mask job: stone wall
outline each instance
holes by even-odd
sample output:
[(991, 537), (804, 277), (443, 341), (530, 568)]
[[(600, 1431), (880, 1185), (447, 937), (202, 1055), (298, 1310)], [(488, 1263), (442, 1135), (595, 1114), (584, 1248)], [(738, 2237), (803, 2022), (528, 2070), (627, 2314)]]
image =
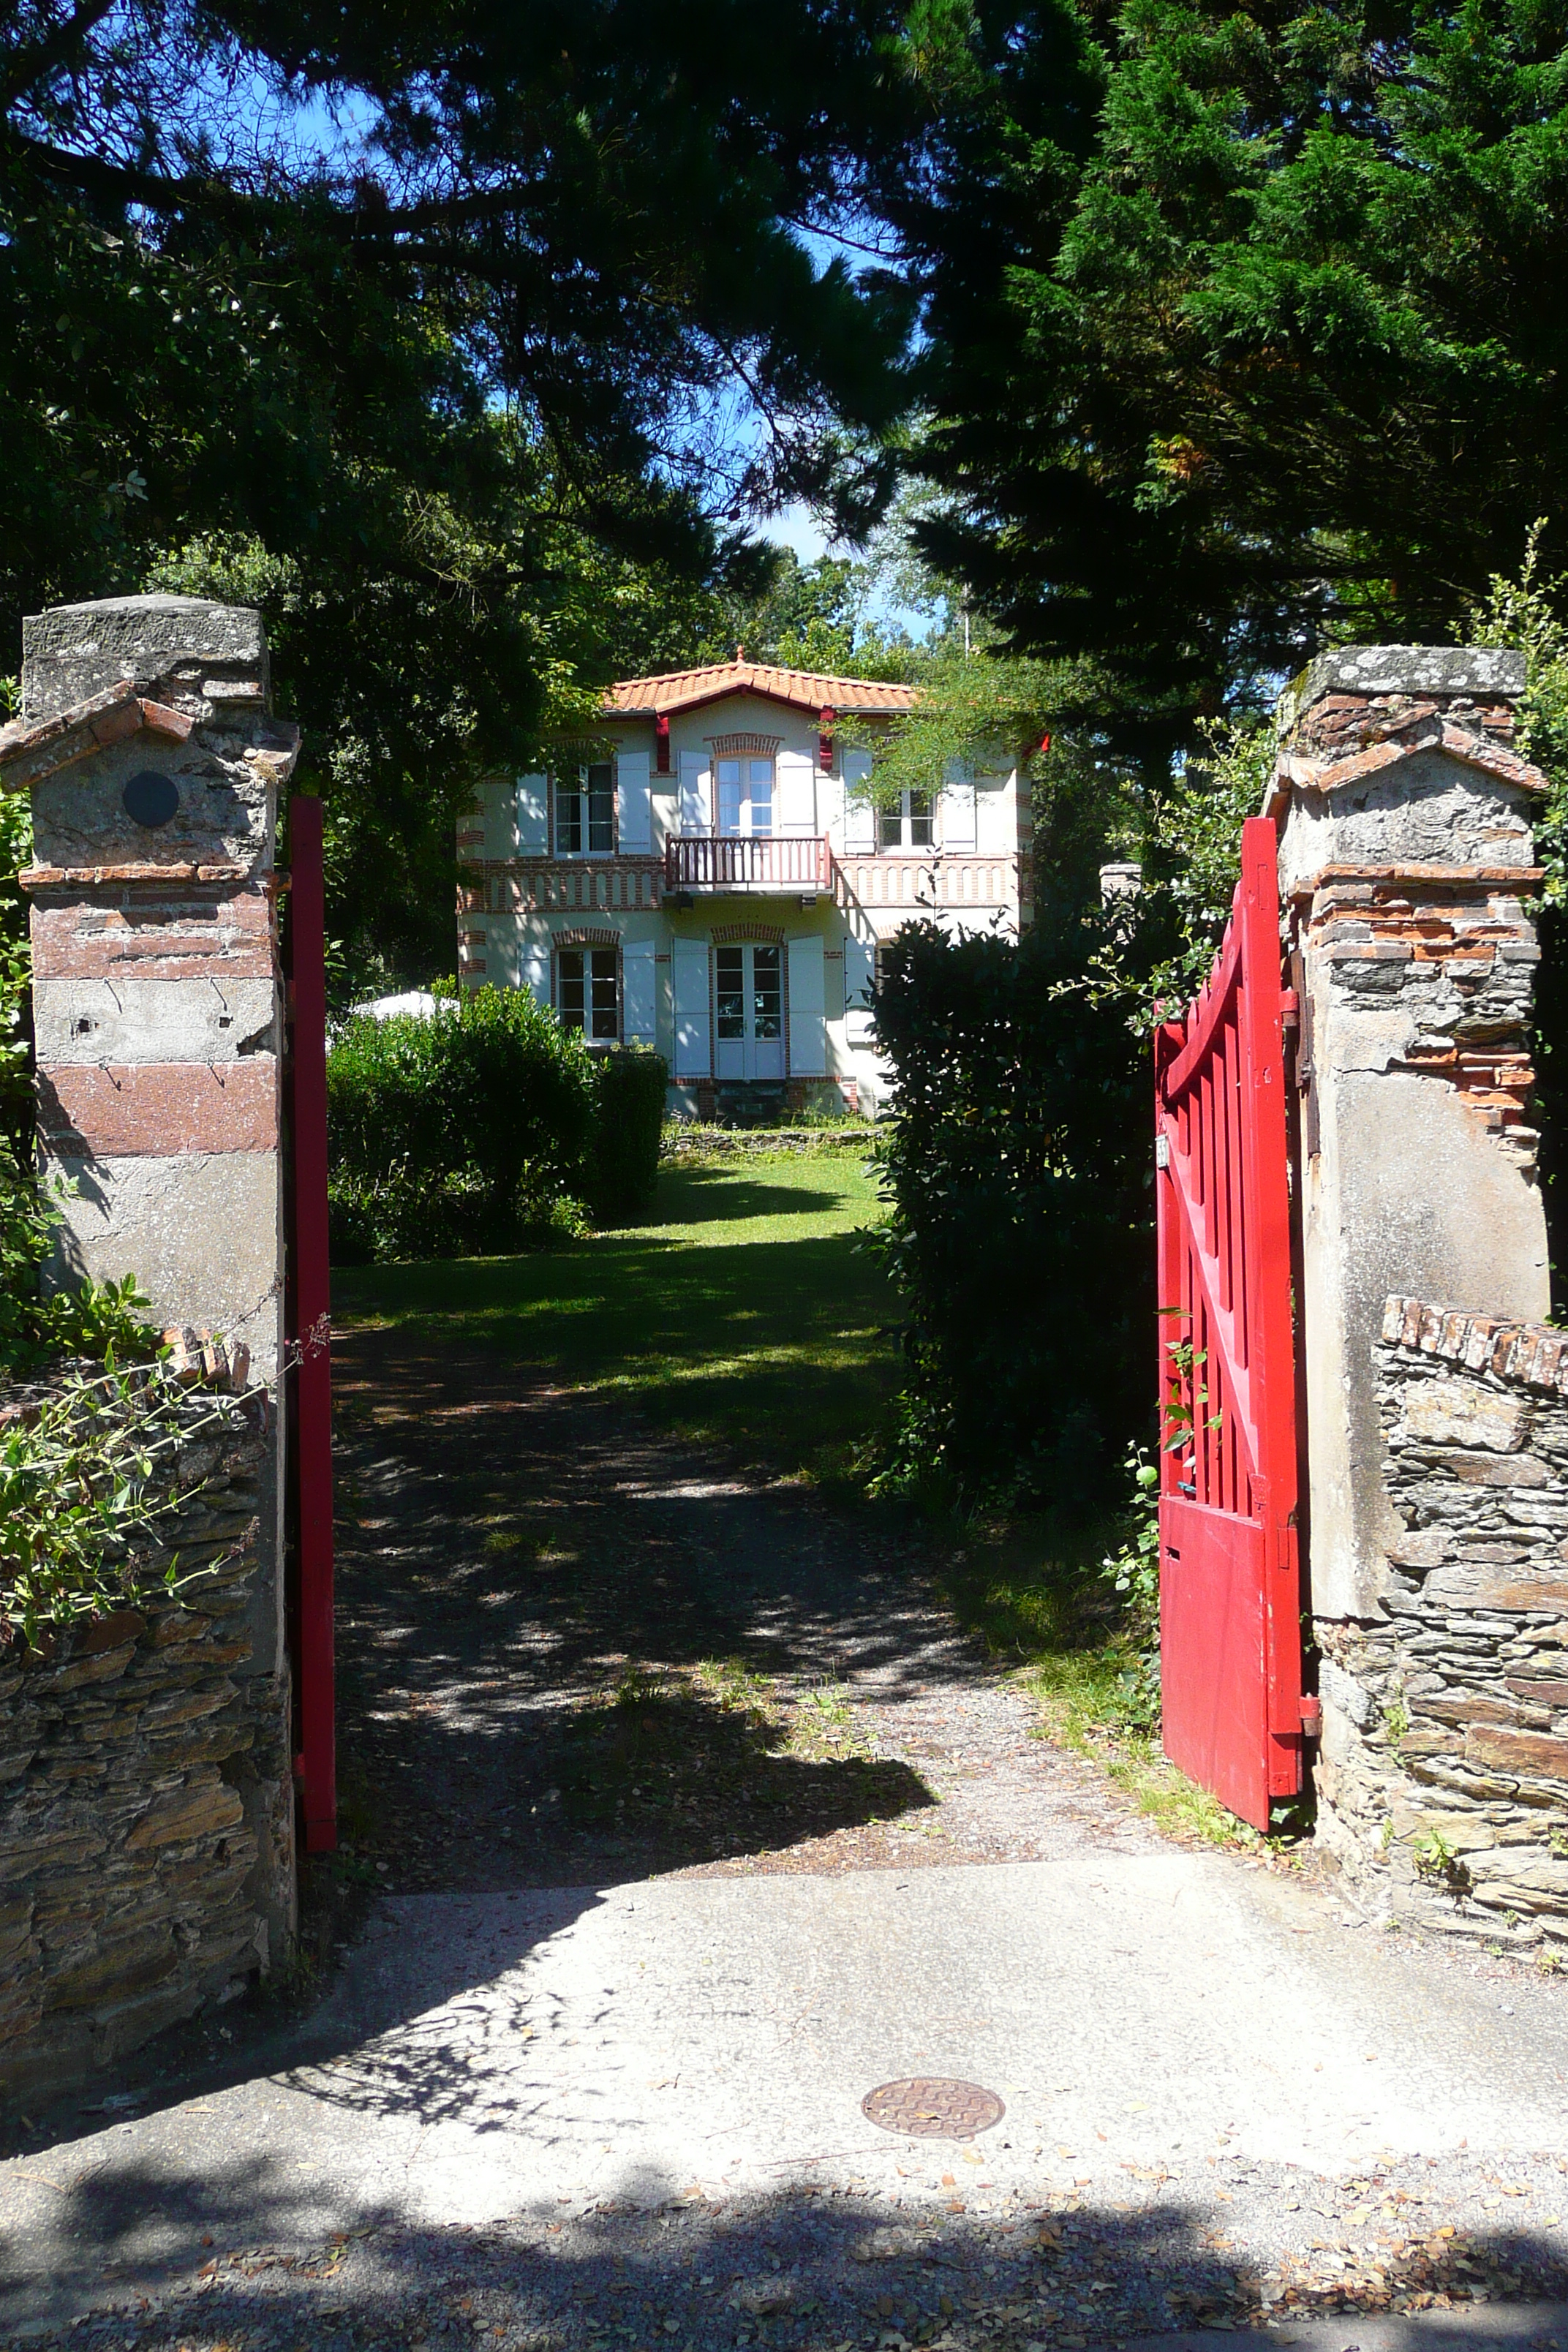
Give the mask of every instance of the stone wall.
[(1416, 1299), (1389, 1298), (1375, 1354), (1377, 1396), (1384, 1440), (1383, 1489), (1395, 1533), (1386, 1544), (1388, 1579), (1375, 1619), (1317, 1622), (1323, 1725), (1319, 1772), (1320, 1834), (1382, 1908), (1509, 1947), (1568, 1944), (1568, 1332), (1444, 1309)]
[[(168, 1476), (180, 1506), (161, 1526), (160, 1546), (136, 1556), (135, 1605), (0, 1653), (0, 2095), (21, 2099), (40, 2088), (58, 2091), (175, 2021), (237, 1994), (272, 1959), (293, 1923), (292, 1796), (287, 1681), (274, 1665), (267, 1519), (272, 1435), (266, 1391), (227, 1397), (198, 1387), (168, 1406), (178, 1425)], [(170, 1595), (163, 1574), (176, 1554), (179, 1592)], [(208, 1372), (223, 1366), (209, 1346)]]

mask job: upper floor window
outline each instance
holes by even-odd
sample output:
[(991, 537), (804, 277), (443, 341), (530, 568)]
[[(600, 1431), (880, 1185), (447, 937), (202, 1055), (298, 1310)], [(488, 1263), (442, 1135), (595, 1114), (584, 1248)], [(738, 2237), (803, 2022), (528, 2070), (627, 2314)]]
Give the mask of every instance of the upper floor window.
[(563, 949), (557, 954), (557, 1010), (563, 1027), (584, 1031), (590, 1039), (614, 1042), (619, 1035), (617, 950), (612, 948)]
[(555, 847), (556, 855), (612, 854), (615, 847), (615, 796), (613, 766), (606, 762), (588, 765), (558, 776), (555, 781)]
[(716, 761), (717, 832), (723, 836), (766, 835), (773, 834), (773, 763), (772, 758), (753, 757), (746, 758), (721, 758)]
[(884, 849), (931, 847), (934, 838), (932, 795), (924, 792), (904, 789), (896, 806), (889, 806), (879, 811), (879, 846)]

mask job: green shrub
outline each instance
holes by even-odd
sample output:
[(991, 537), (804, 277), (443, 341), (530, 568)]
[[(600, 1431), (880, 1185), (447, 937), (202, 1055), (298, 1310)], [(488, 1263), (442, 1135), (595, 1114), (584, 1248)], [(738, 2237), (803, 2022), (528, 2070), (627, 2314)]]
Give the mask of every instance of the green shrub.
[(593, 1060), (580, 1037), (565, 1030), (525, 992), (486, 988), (443, 1005), (431, 1018), (352, 1016), (336, 1034), (327, 1058), (333, 1250), (342, 1264), (371, 1258), (456, 1255), (505, 1250), (534, 1232), (557, 1230), (581, 1184), (596, 1099)]
[(903, 1297), (905, 1375), (900, 1437), (887, 1480), (966, 1505), (984, 1500), (1101, 1510), (1116, 1486), (1115, 1466), (1130, 1443), (1152, 1436), (1155, 1391), (1150, 1058), (1147, 1044), (1131, 1033), (1124, 994), (1098, 998), (1086, 982), (1096, 919), (1049, 919), (1020, 943), (989, 935), (953, 941), (929, 926), (907, 924), (877, 998), (878, 1034), (896, 1082), (879, 1158), (892, 1210), (882, 1238)]
[(647, 1213), (655, 1198), (669, 1071), (662, 1056), (642, 1049), (602, 1055), (596, 1060), (595, 1114), (586, 1169), (585, 1195), (597, 1223), (611, 1226), (629, 1223)]
[(160, 1336), (144, 1319), (151, 1307), (132, 1276), (106, 1286), (89, 1280), (67, 1288), (47, 1289), (43, 1279), (59, 1219), (54, 1204), (43, 1194), (30, 1169), (22, 1166), (9, 1144), (0, 1139), (0, 1367), (9, 1373), (30, 1372), (60, 1357), (90, 1357), (101, 1362), (110, 1354), (121, 1363), (149, 1360), (160, 1349)]

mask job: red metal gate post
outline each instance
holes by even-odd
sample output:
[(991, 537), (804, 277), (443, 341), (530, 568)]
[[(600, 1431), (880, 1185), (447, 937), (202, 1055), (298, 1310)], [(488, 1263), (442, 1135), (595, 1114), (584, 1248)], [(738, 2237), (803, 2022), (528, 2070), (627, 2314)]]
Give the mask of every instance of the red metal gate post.
[(326, 1020), (322, 807), (319, 799), (297, 796), (289, 806), (290, 900), (289, 940), (292, 982), (292, 1301), (296, 1350), (294, 1444), (298, 1507), (298, 1653), (300, 1750), (298, 1764), (307, 1852), (331, 1851), (336, 1847), (335, 1709), (330, 1291), (327, 1184)]

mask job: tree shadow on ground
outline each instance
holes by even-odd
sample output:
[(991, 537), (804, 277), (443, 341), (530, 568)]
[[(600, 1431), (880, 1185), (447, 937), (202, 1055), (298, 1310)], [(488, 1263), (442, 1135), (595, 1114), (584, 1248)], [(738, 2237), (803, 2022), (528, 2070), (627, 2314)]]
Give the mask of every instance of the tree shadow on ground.
[(660, 1226), (728, 1223), (763, 1217), (805, 1217), (842, 1210), (843, 1199), (840, 1192), (798, 1184), (784, 1184), (750, 1177), (740, 1177), (721, 1169), (691, 1169), (669, 1172), (662, 1177), (654, 1217)]
[(341, 1389), (370, 1407), (345, 1451), (340, 1546), (340, 1740), (348, 1840), (401, 1888), (584, 1884), (765, 1852), (929, 1806), (931, 1793), (908, 1767), (861, 1754), (844, 1735), (833, 1695), (840, 1676), (873, 1673), (892, 1690), (986, 1669), (960, 1643), (906, 1555), (903, 1530), (872, 1515), (835, 1515), (814, 1494), (662, 1441), (612, 1401), (562, 1394), (528, 1381), (496, 1354), (402, 1331), (353, 1333), (337, 1351)]
[[(1280, 2277), (1216, 2242), (1215, 2210), (1188, 2194), (1159, 2195), (1131, 2211), (1103, 2196), (1044, 2199), (940, 2193), (957, 2152), (950, 2143), (895, 2142), (890, 2152), (921, 2183), (922, 2196), (881, 2189), (891, 2164), (871, 2152), (864, 2179), (768, 2195), (708, 2197), (628, 2174), (585, 2211), (577, 2199), (455, 2229), (419, 2222), (385, 2193), (341, 2200), (330, 2226), (313, 2192), (271, 2157), (235, 2157), (205, 2173), (130, 2160), (86, 2175), (55, 2207), (52, 2226), (20, 2257), (13, 2246), (0, 2326), (27, 2326), (35, 2344), (121, 2345), (131, 2318), (141, 2347), (424, 2342), (453, 2335), (509, 2348), (547, 2343), (571, 2352), (617, 2333), (629, 2344), (757, 2341), (802, 2352), (848, 2341), (893, 2347), (982, 2343), (1005, 2352), (1042, 2340), (1100, 2347), (1174, 2329), (1194, 2350), (1236, 2344), (1235, 2330), (1280, 2317)], [(1523, 2304), (1568, 2292), (1568, 2278), (1548, 2239), (1525, 2228), (1475, 2235), (1464, 2254), (1413, 2255), (1380, 2285), (1327, 2284), (1289, 2307), (1292, 2319), (1333, 2315), (1348, 2326), (1384, 2312), (1374, 2339), (1382, 2352), (1428, 2343), (1422, 2309), (1465, 2310), (1464, 2342), (1488, 2342), (1489, 2312), (1474, 2308), (1471, 2288)], [(1505, 2310), (1511, 2344), (1548, 2343), (1558, 2315), (1544, 2309), (1536, 2333), (1525, 2310)], [(202, 2265), (200, 2301), (145, 2302)]]

